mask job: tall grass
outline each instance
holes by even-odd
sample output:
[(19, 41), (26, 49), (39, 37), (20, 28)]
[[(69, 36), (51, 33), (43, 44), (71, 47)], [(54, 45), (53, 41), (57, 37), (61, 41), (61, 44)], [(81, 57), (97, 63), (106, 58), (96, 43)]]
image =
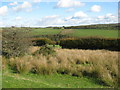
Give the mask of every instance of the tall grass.
[[(26, 73), (30, 72), (40, 74), (50, 74), (55, 73), (68, 74), (74, 76), (80, 76), (78, 77), (86, 76), (94, 78), (96, 78), (102, 83), (106, 85), (113, 86), (117, 86), (118, 74), (118, 52), (113, 51), (101, 50), (80, 50), (70, 49), (72, 50), (66, 49), (56, 49), (56, 55), (52, 56), (44, 56), (41, 54), (34, 56), (30, 55), (21, 57), (13, 58), (9, 59), (9, 66), (14, 70), (17, 72), (22, 73)], [(3, 61), (4, 63), (4, 58)]]

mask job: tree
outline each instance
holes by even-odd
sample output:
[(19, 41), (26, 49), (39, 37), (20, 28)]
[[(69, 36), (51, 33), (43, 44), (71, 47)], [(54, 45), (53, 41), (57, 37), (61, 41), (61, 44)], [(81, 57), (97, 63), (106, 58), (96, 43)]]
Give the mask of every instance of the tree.
[(2, 32), (2, 55), (8, 58), (11, 57), (16, 57), (26, 54), (24, 53), (28, 53), (28, 50), (29, 46), (33, 45), (32, 44), (32, 42), (29, 37), (30, 33), (29, 35), (29, 30), (23, 30), (20, 28), (4, 28)]

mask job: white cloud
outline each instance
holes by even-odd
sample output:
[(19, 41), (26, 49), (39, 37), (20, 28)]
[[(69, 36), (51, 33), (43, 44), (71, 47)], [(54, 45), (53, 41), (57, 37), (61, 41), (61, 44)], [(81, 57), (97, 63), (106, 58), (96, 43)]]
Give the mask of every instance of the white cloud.
[(96, 22), (98, 23), (102, 22), (100, 23), (117, 23), (118, 21), (118, 17), (112, 14), (113, 13), (109, 13), (107, 14), (102, 16), (98, 16), (96, 19)]
[[(75, 13), (75, 15), (66, 17), (64, 18), (62, 18), (58, 15), (46, 16), (41, 19), (40, 18), (38, 22), (37, 20), (37, 24), (34, 25), (41, 26), (45, 26), (43, 27), (50, 26), (71, 26), (82, 25), (97, 24), (102, 24), (113, 23), (117, 23), (118, 21), (116, 16), (110, 13), (107, 14), (102, 16), (91, 17), (87, 15), (87, 18), (85, 13), (83, 14), (84, 13), (81, 14), (80, 12), (80, 15)], [(72, 18), (76, 15), (80, 17), (81, 18)]]
[(44, 19), (54, 19), (59, 17), (59, 15), (54, 15), (50, 16), (45, 16)]
[(107, 14), (102, 16), (91, 17), (84, 13), (85, 12), (79, 11), (81, 12), (77, 12), (72, 16), (70, 16), (62, 18), (58, 15), (46, 16), (36, 21), (37, 23), (33, 25), (38, 26), (45, 26), (43, 27), (52, 26), (71, 26), (82, 25), (97, 24), (102, 24), (113, 23), (117, 23), (118, 21), (117, 22), (117, 17), (114, 15), (110, 13)]
[(56, 7), (61, 7), (65, 8), (72, 7), (80, 7), (85, 5), (85, 4), (79, 1), (73, 0), (59, 0)]
[(72, 19), (72, 16), (68, 16), (68, 17), (63, 18), (66, 20)]
[[(75, 16), (76, 15), (77, 16), (79, 16), (79, 14), (78, 12), (76, 13), (74, 13), (76, 14), (72, 16), (69, 16), (65, 18), (64, 17), (65, 23), (63, 24), (68, 25), (74, 25), (72, 26), (77, 25), (83, 25), (96, 24), (103, 24), (116, 23), (118, 22), (118, 17), (116, 16), (111, 13), (105, 14), (107, 15), (93, 17), (89, 17), (89, 16), (81, 18), (75, 18)], [(80, 14), (82, 16), (84, 16), (84, 14)], [(85, 16), (86, 16), (86, 15), (85, 14)]]
[(27, 12), (31, 11), (32, 7), (32, 5), (28, 2), (25, 1), (25, 2), (22, 3), (24, 4), (18, 5), (15, 7), (13, 7), (13, 10), (18, 12), (21, 11), (29, 11)]
[(71, 12), (75, 10), (74, 8), (70, 8), (65, 11), (67, 12)]
[(31, 0), (35, 3), (38, 3), (42, 1), (43, 0)]
[(6, 15), (8, 11), (8, 7), (7, 6), (4, 6), (0, 7), (0, 16), (5, 16)]
[(114, 19), (118, 17), (112, 14), (113, 13), (109, 13), (103, 16), (98, 16), (98, 19)]
[(93, 20), (89, 17), (85, 18), (73, 18), (73, 16), (70, 16), (68, 17), (65, 18), (65, 24), (68, 26), (72, 25), (70, 26), (80, 25), (91, 24), (89, 23)]
[(0, 22), (0, 26), (3, 26), (4, 24), (1, 20)]
[(93, 5), (91, 8), (91, 11), (94, 12), (100, 12), (101, 10), (101, 6), (97, 5)]
[(14, 19), (17, 20), (22, 20), (22, 17), (18, 16)]
[(98, 16), (98, 19), (104, 19), (104, 16)]
[(19, 4), (16, 2), (12, 2), (14, 3), (9, 3), (10, 6), (13, 6)]
[(64, 24), (64, 20), (61, 19), (59, 15), (53, 15), (51, 16), (46, 16), (39, 20), (38, 19), (37, 25), (44, 26), (48, 26), (59, 25), (63, 25)]
[(77, 12), (76, 12), (73, 17), (74, 18), (84, 18), (89, 16), (85, 13), (81, 11)]
[[(64, 26), (77, 25), (83, 25), (87, 23), (88, 21), (88, 24), (91, 20), (84, 12), (80, 11), (80, 12), (75, 13), (75, 15), (66, 17), (62, 19), (61, 17), (57, 15), (47, 16), (44, 17), (37, 22), (37, 25), (40, 26)], [(74, 16), (79, 17), (77, 18), (73, 18)], [(84, 18), (81, 18), (82, 17)]]
[(107, 19), (108, 18), (112, 18), (111, 19), (116, 17), (111, 13), (110, 13), (106, 14)]

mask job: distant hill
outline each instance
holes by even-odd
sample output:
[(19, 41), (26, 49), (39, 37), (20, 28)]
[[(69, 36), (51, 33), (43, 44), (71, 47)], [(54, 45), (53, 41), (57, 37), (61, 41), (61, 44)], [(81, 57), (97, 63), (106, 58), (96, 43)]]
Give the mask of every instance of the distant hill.
[[(75, 26), (63, 26), (64, 29), (107, 29), (108, 30), (109, 29), (118, 30), (120, 26), (118, 25), (120, 24), (116, 23), (114, 24), (101, 24), (89, 25)], [(53, 27), (53, 28), (57, 29), (55, 28), (61, 28), (59, 27)]]

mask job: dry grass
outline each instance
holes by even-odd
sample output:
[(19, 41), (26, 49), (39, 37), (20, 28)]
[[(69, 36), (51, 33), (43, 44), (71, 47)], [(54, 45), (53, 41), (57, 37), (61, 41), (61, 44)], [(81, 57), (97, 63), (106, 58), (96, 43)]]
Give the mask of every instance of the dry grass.
[(29, 52), (32, 53), (33, 53), (39, 49), (41, 48), (39, 47), (35, 46), (37, 47), (32, 46), (29, 48)]
[(0, 62), (2, 62), (2, 70), (5, 70), (7, 66), (7, 62), (5, 58), (0, 58)]
[[(87, 76), (95, 78), (97, 78), (103, 82), (104, 84), (113, 86), (117, 85), (118, 71), (118, 52), (113, 51), (101, 50), (87, 50), (63, 49), (56, 49), (57, 54), (55, 55), (57, 56), (45, 56), (41, 55), (33, 56), (32, 55), (11, 59), (9, 61), (10, 66), (16, 70), (20, 73), (26, 73), (31, 72), (39, 74), (49, 74), (56, 73), (68, 74), (74, 76)], [(4, 63), (4, 60), (3, 61)]]

